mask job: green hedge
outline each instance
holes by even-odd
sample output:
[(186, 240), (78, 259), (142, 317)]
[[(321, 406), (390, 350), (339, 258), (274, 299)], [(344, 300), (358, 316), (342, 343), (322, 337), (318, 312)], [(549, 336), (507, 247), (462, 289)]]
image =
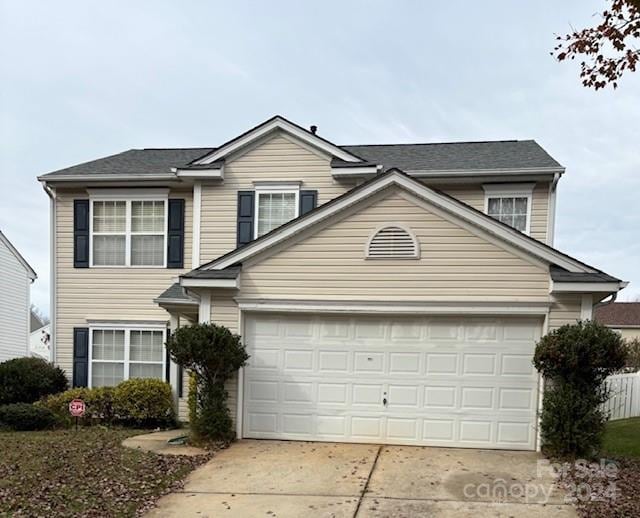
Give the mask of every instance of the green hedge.
[(68, 405), (74, 399), (82, 399), (85, 403), (85, 417), (81, 419), (82, 424), (102, 423), (128, 425), (146, 427), (169, 426), (175, 423), (175, 414), (170, 385), (160, 380), (152, 379), (132, 379), (123, 382), (115, 387), (85, 388), (75, 388), (62, 393), (50, 396), (38, 402), (36, 405), (51, 410), (61, 422), (70, 425), (74, 419), (69, 415)]
[(16, 403), (32, 403), (47, 395), (65, 391), (68, 387), (68, 382), (63, 370), (42, 359), (33, 357), (15, 358), (0, 364), (0, 405)]
[(57, 420), (52, 411), (45, 408), (26, 403), (16, 403), (0, 406), (0, 429), (6, 429), (18, 431), (28, 431), (49, 429), (55, 427)]

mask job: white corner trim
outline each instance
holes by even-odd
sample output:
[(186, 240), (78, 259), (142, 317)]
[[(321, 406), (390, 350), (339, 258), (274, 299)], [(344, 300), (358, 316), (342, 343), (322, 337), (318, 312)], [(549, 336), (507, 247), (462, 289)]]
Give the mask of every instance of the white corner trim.
[(399, 186), (431, 203), (435, 206), (455, 215), (538, 258), (543, 261), (555, 264), (573, 272), (595, 272), (594, 269), (555, 250), (548, 248), (545, 244), (529, 238), (516, 230), (508, 228), (466, 206), (461, 202), (452, 199), (429, 188), (418, 181), (397, 172), (391, 172), (377, 178), (364, 187), (332, 203), (320, 207), (302, 219), (273, 232), (264, 239), (259, 239), (238, 250), (208, 264), (206, 268), (218, 270), (242, 261), (273, 245), (285, 240), (307, 227), (311, 226), (346, 208), (355, 204), (392, 185)]
[(200, 265), (200, 243), (201, 237), (200, 233), (201, 225), (201, 210), (202, 190), (202, 186), (200, 182), (195, 182), (193, 190), (192, 240), (192, 269), (197, 269)]
[(557, 282), (551, 281), (550, 293), (578, 293), (582, 292), (591, 293), (595, 293), (616, 292), (625, 287), (627, 283), (621, 282)]
[(221, 159), (238, 150), (269, 133), (275, 130), (281, 130), (294, 136), (302, 141), (319, 149), (330, 155), (349, 162), (359, 162), (362, 160), (349, 153), (335, 145), (303, 129), (280, 117), (276, 117), (252, 129), (247, 133), (238, 138), (234, 139), (216, 150), (195, 162), (197, 164), (208, 164)]
[(211, 294), (208, 292), (206, 292), (201, 295), (198, 314), (198, 323), (209, 323), (211, 318)]
[(187, 278), (180, 278), (180, 285), (184, 287), (189, 287), (226, 288), (232, 288), (236, 289), (239, 288), (239, 276), (234, 279), (209, 279)]
[(264, 299), (236, 298), (238, 305), (241, 311), (313, 313), (382, 314), (428, 314), (441, 315), (458, 314), (481, 315), (547, 315), (549, 303), (495, 303), (479, 302), (475, 303), (465, 302), (406, 302), (400, 301), (391, 303), (379, 302), (316, 300), (284, 299)]
[(580, 320), (589, 320), (592, 318), (593, 310), (593, 298), (591, 294), (583, 294), (581, 298), (581, 305)]
[(557, 189), (557, 185), (561, 175), (557, 172), (554, 176), (553, 181), (549, 185), (548, 204), (547, 227), (547, 237), (546, 241), (549, 246), (554, 246), (555, 230)]

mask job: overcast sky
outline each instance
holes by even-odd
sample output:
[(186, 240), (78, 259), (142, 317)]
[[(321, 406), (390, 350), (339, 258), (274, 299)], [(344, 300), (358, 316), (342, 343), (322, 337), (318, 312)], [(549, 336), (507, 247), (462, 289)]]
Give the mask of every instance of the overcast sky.
[(591, 24), (605, 0), (444, 2), (408, 1), (204, 1), (60, 1), (0, 0), (0, 227), (40, 276), (32, 288), (32, 300), (47, 313), (49, 309), (49, 200), (36, 179), (36, 175), (131, 148), (216, 146), (278, 112), (303, 126), (318, 124), (320, 135), (339, 144), (419, 142), (534, 138), (568, 170), (559, 185), (556, 246), (561, 250), (632, 283), (619, 297), (624, 301), (640, 295), (640, 73), (625, 78), (617, 91), (594, 92), (579, 85), (576, 63), (558, 63), (548, 54), (554, 45), (554, 34)]

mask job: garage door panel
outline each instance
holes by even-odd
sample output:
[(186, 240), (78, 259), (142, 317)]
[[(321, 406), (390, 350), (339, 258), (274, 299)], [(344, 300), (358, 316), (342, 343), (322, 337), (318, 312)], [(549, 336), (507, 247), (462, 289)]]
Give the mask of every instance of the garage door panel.
[(385, 318), (258, 315), (246, 318), (245, 341), (251, 357), (245, 370), (244, 415), (244, 437), (342, 441), (522, 449), (534, 448), (537, 399), (537, 375), (531, 363), (535, 340), (540, 336), (540, 323), (530, 319), (486, 318)]

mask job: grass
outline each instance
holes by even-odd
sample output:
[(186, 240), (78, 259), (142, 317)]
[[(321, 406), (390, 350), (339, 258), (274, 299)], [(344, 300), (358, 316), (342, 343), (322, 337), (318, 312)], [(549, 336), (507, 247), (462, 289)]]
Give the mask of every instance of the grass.
[(0, 432), (0, 516), (47, 516), (124, 517), (139, 515), (151, 507), (159, 497), (177, 487), (190, 471), (207, 460), (206, 456), (193, 457), (165, 456), (125, 448), (121, 446), (122, 439), (147, 432), (96, 427), (73, 430), (63, 430), (40, 432)]
[(608, 422), (603, 440), (603, 453), (616, 457), (640, 457), (640, 417), (639, 417)]

